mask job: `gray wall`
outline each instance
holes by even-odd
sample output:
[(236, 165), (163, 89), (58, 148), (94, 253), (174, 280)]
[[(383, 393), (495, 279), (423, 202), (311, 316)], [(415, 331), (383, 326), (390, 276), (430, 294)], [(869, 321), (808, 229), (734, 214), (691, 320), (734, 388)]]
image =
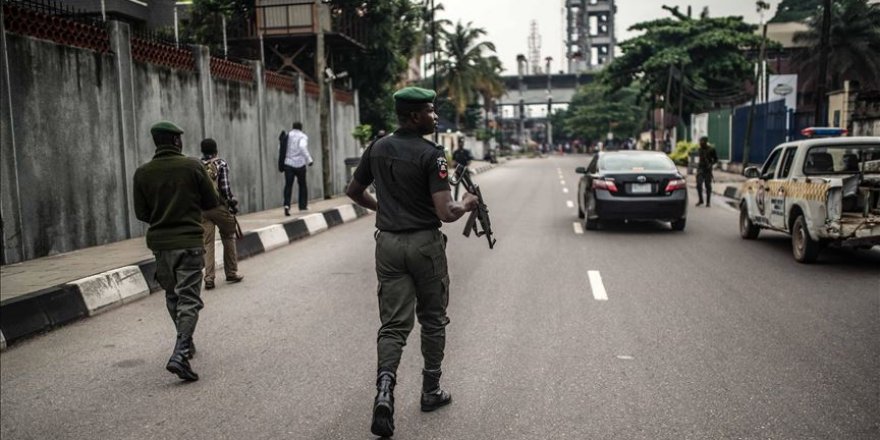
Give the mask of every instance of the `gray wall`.
[[(131, 180), (136, 167), (150, 160), (155, 149), (148, 128), (159, 119), (172, 120), (184, 129), (184, 154), (198, 157), (200, 140), (210, 136), (219, 142), (220, 154), (230, 163), (233, 191), (240, 200), (244, 213), (280, 207), (283, 175), (277, 171), (278, 135), (282, 128), (288, 130), (294, 120), (301, 120), (310, 139), (310, 151), (316, 163), (309, 171), (310, 198), (323, 198), (318, 99), (264, 87), (260, 63), (253, 63), (256, 81), (252, 84), (211, 78), (209, 56), (205, 48), (195, 48), (197, 71), (181, 71), (131, 60), (129, 30), (126, 24), (110, 22), (111, 51), (105, 54), (2, 32), (2, 92), (0, 117), (0, 215), (2, 219), (3, 265), (139, 236), (145, 232), (145, 226), (134, 218), (131, 200)], [(334, 101), (331, 136), (334, 183), (328, 194), (340, 194), (345, 186), (343, 158), (357, 154), (351, 134), (358, 120), (355, 106)]]

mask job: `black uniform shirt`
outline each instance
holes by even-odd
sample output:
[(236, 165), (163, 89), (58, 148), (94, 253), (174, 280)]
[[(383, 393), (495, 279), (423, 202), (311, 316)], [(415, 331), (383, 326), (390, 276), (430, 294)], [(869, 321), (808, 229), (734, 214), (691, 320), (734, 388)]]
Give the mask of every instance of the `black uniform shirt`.
[(376, 226), (379, 230), (393, 232), (409, 231), (440, 228), (441, 224), (433, 204), (432, 193), (449, 189), (448, 170), (444, 149), (412, 132), (400, 129), (390, 136), (383, 137), (372, 144), (366, 149), (354, 174), (354, 178), (362, 185), (367, 186), (375, 182), (378, 207)]

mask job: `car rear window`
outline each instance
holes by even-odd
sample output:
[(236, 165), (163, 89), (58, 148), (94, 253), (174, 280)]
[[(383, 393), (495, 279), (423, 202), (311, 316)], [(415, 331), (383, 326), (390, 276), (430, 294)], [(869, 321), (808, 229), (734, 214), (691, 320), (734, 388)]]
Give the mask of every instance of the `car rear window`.
[(848, 145), (838, 145), (816, 146), (809, 149), (803, 167), (803, 174), (808, 175), (851, 174), (861, 171), (868, 173), (880, 173), (880, 144), (852, 144)]
[(604, 171), (619, 172), (671, 171), (676, 170), (674, 163), (666, 155), (660, 154), (629, 154), (611, 154), (600, 157), (599, 164), (599, 169)]

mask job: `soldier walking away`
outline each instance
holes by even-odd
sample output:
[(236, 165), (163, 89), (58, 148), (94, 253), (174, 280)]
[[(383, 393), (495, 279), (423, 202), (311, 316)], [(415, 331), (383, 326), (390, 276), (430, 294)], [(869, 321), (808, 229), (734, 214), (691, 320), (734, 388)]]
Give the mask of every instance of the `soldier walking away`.
[(234, 215), (238, 214), (238, 201), (232, 193), (228, 162), (218, 156), (217, 142), (210, 138), (201, 141), (202, 163), (211, 181), (218, 193), (221, 203), (217, 207), (203, 212), (204, 246), (206, 250), (205, 259), (205, 270), (204, 281), (206, 291), (215, 288), (215, 229), (219, 228), (223, 250), (224, 270), (227, 282), (236, 283), (243, 280), (243, 276), (239, 275), (237, 271), (236, 222)]
[(182, 153), (182, 129), (170, 122), (163, 121), (153, 125), (150, 130), (157, 150), (152, 160), (136, 169), (133, 179), (134, 206), (136, 217), (150, 225), (146, 234), (146, 245), (153, 251), (156, 261), (156, 279), (165, 291), (167, 307), (176, 328), (177, 338), (173, 353), (166, 366), (167, 370), (188, 381), (198, 380), (198, 376), (191, 367), (189, 361), (195, 354), (195, 346), (192, 339), (203, 303), (200, 296), (204, 258), (202, 212), (213, 209), (221, 203), (203, 166), (197, 159), (185, 157)]
[(291, 196), (294, 178), (298, 181), (298, 206), (300, 211), (306, 211), (308, 202), (308, 191), (306, 179), (306, 166), (313, 166), (313, 160), (308, 151), (308, 137), (302, 130), (302, 125), (299, 121), (292, 124), (293, 129), (286, 134), (286, 142), (281, 137), (279, 156), (279, 168), (285, 175), (285, 183), (283, 195), (284, 216), (290, 216), (290, 210)]
[(713, 178), (713, 167), (719, 161), (714, 147), (709, 145), (707, 137), (704, 136), (699, 139), (698, 158), (696, 179), (698, 199), (697, 207), (703, 205), (703, 189), (705, 186), (706, 196), (706, 206), (711, 207), (712, 184)]
[[(421, 349), (424, 363), (420, 410), (428, 412), (451, 403), (451, 394), (440, 388), (441, 367), (445, 346), (445, 328), (449, 321), (446, 314), (449, 281), (445, 251), (446, 236), (439, 231), (442, 222), (454, 222), (466, 213), (477, 208), (478, 199), (468, 192), (459, 203), (452, 199), (448, 178), (448, 169), (444, 149), (421, 137), (435, 132), (437, 120), (433, 102), (436, 96), (434, 91), (409, 86), (394, 93), (395, 106), (400, 128), (392, 134), (376, 141), (365, 150), (347, 190), (347, 195), (358, 204), (376, 212), (376, 270), (379, 283), (378, 297), (381, 326), (378, 331), (377, 350), (378, 355), (377, 394), (374, 401), (371, 430), (374, 435), (389, 437), (394, 433), (394, 390), (397, 370), (405, 343), (417, 317), (421, 327)], [(374, 182), (377, 197), (373, 198), (365, 189)]]
[[(452, 158), (455, 164), (454, 169), (456, 182), (460, 176), (458, 175), (459, 169), (458, 165), (461, 165), (466, 168), (468, 167), (470, 163), (474, 158), (470, 150), (464, 147), (464, 138), (459, 138), (458, 143), (458, 147), (452, 155)], [(457, 201), (459, 198), (459, 191), (460, 185), (455, 185), (453, 197)]]

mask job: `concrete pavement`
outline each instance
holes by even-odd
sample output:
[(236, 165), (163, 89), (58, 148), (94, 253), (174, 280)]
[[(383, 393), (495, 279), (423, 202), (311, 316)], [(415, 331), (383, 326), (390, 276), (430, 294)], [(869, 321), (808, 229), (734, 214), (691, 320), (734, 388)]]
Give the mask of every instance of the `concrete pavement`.
[[(155, 262), (151, 251), (146, 248), (143, 237), (123, 241), (0, 267), (0, 349), (5, 349), (8, 344), (108, 310), (134, 301), (160, 289), (154, 278)], [(337, 197), (332, 199), (311, 201), (308, 212), (292, 211), (291, 217), (284, 217), (281, 208), (241, 215), (237, 218), (245, 236), (236, 243), (240, 260), (278, 248), (344, 223), (368, 215), (368, 211), (354, 204), (346, 197)], [(482, 161), (476, 161), (471, 165), (472, 173), (479, 174), (496, 166)], [(215, 249), (217, 271), (220, 272), (223, 265), (221, 247), (218, 239)]]

